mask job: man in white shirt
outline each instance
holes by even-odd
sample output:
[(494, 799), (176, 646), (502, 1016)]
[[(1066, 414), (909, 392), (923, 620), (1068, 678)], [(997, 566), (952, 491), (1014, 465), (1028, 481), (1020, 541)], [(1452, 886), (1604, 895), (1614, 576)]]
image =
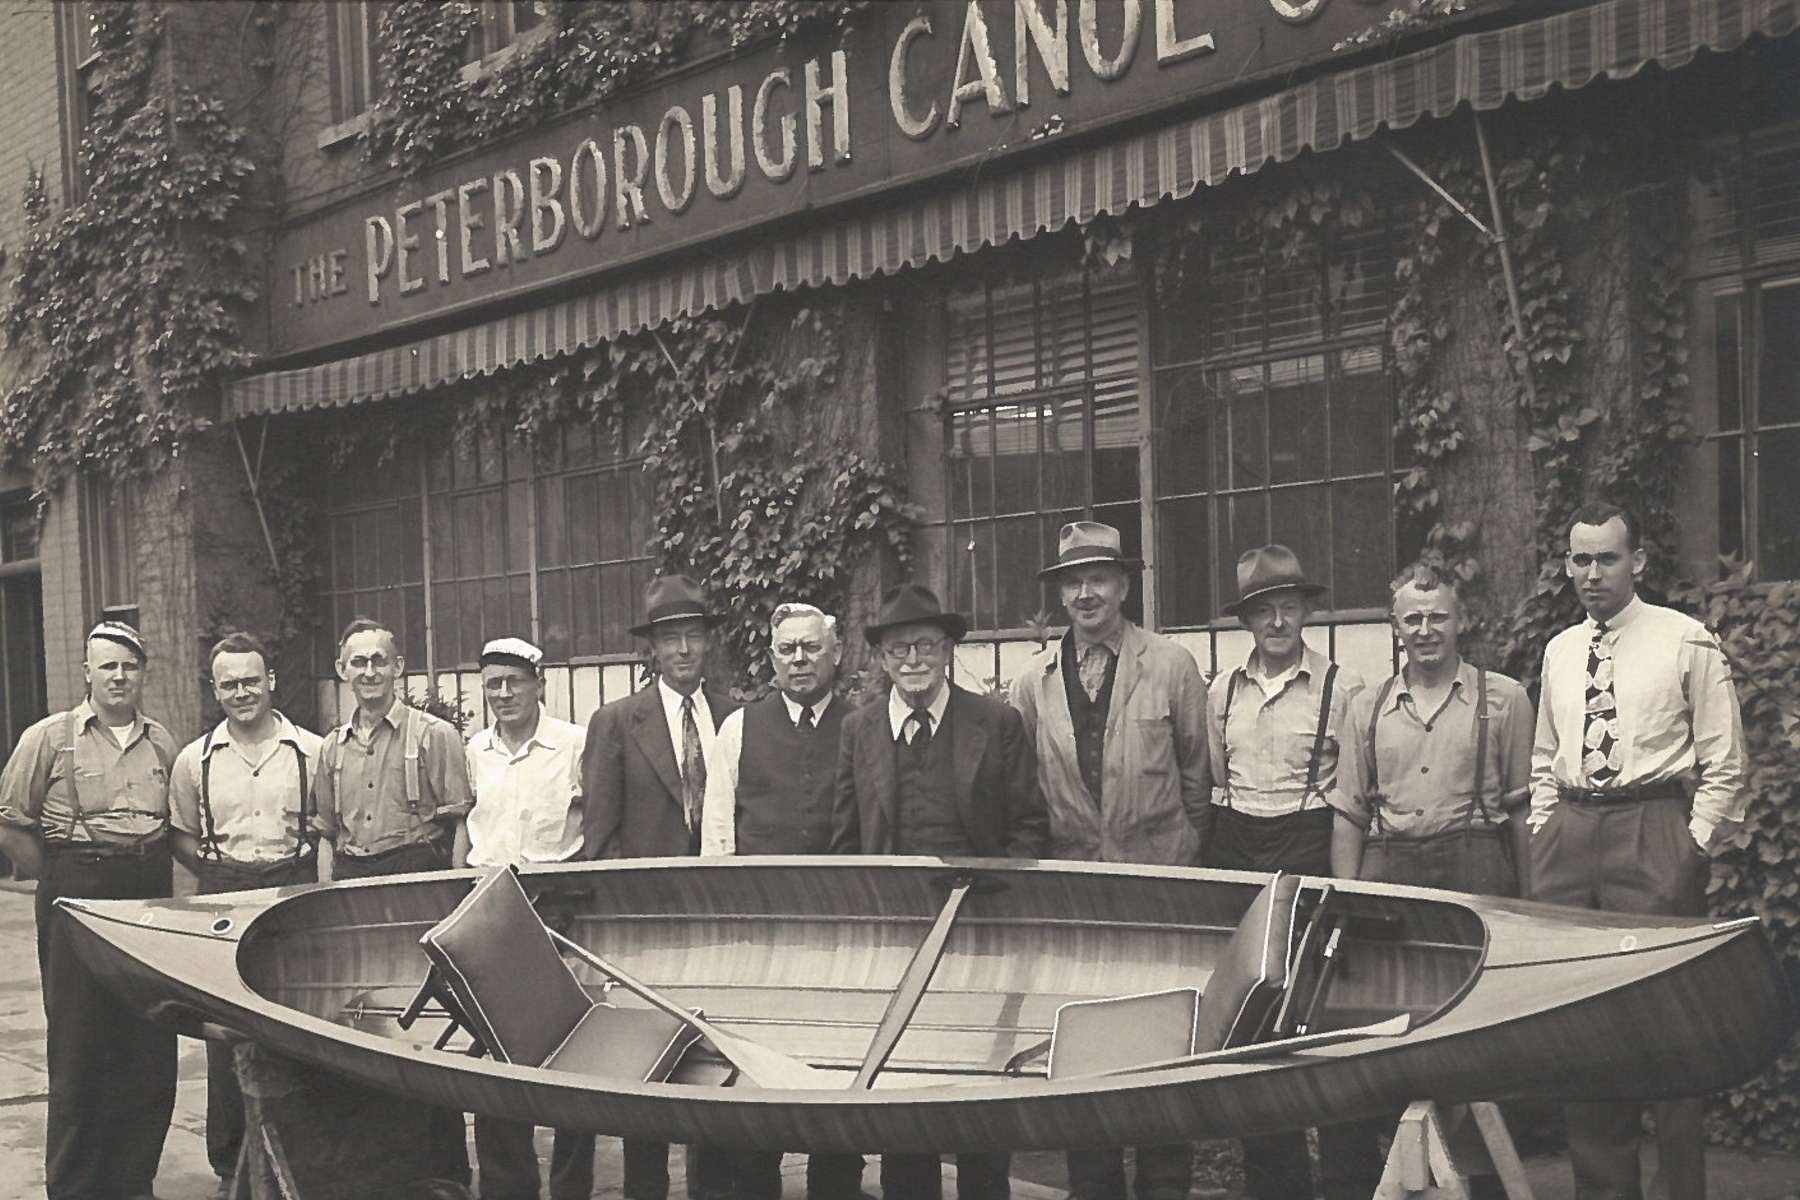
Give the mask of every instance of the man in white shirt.
[[(483, 693), (495, 723), (473, 735), (465, 751), (475, 800), (467, 820), (458, 829), (454, 850), (454, 865), (482, 867), (563, 861), (583, 856), (580, 768), (585, 729), (549, 715), (543, 708), (542, 650), (521, 638), (505, 637), (487, 642), (480, 655)], [(531, 1125), (476, 1115), (474, 1129), (483, 1200), (538, 1200), (539, 1172)], [(594, 1188), (594, 1135), (557, 1130), (554, 1137), (550, 1179), (550, 1200), (586, 1200)]]
[[(1743, 787), (1745, 754), (1740, 712), (1728, 665), (1714, 635), (1696, 620), (1638, 598), (1634, 589), (1648, 562), (1633, 519), (1616, 505), (1592, 502), (1572, 516), (1566, 567), (1589, 617), (1554, 637), (1545, 648), (1532, 768), (1530, 822), (1533, 898), (1594, 909), (1685, 915), (1705, 914), (1711, 851), (1742, 821), (1747, 800)], [(1566, 1108), (1571, 1161), (1580, 1200), (1636, 1200), (1641, 1195), (1638, 1149), (1640, 1105), (1587, 1103)], [(1670, 1200), (1700, 1200), (1705, 1194), (1701, 1098), (1655, 1104), (1660, 1175)]]
[[(319, 759), (322, 737), (298, 726), (273, 708), (275, 677), (264, 646), (251, 635), (237, 631), (216, 642), (209, 656), (214, 695), (226, 715), (216, 728), (185, 746), (174, 763), (170, 785), (172, 855), (194, 872), (202, 894), (318, 881), (317, 835), (311, 827), (311, 780)], [(208, 1041), (206, 1139), (209, 1163), (220, 1180), (219, 1195), (228, 1195), (245, 1130), (245, 1112), (229, 1042)]]
[[(829, 853), (839, 736), (846, 706), (833, 695), (842, 651), (835, 618), (810, 604), (789, 602), (777, 606), (770, 621), (770, 655), (775, 687), (769, 695), (724, 717), (708, 755), (701, 852), (705, 855)], [(809, 1157), (806, 1194), (812, 1200), (840, 1200), (859, 1195), (863, 1159), (856, 1154), (816, 1154)], [(780, 1200), (780, 1151), (740, 1151), (733, 1154), (737, 1200)]]

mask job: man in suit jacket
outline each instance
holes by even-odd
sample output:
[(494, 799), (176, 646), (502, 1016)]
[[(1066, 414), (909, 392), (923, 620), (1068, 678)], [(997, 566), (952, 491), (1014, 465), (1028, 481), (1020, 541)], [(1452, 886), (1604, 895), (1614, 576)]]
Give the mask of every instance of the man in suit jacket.
[[(646, 589), (646, 621), (630, 631), (648, 641), (659, 678), (654, 685), (602, 707), (590, 719), (582, 761), (584, 847), (597, 858), (676, 856), (698, 854), (705, 787), (705, 760), (719, 722), (738, 706), (727, 695), (704, 684), (705, 660), (716, 615), (710, 614), (701, 585), (686, 575), (658, 576)], [(666, 1200), (668, 1144), (625, 1140), (623, 1193), (630, 1200)], [(707, 1200), (733, 1190), (722, 1156), (700, 1151), (690, 1157), (688, 1192), (692, 1200)]]
[[(954, 686), (946, 679), (953, 645), (968, 629), (964, 617), (943, 610), (934, 592), (910, 583), (887, 591), (876, 623), (864, 629), (892, 683), (890, 693), (846, 716), (841, 733), (832, 847), (839, 852), (996, 857), (1036, 857), (1045, 847), (1048, 821), (1037, 789), (1035, 757), (1019, 714), (1006, 705)], [(890, 1200), (935, 1200), (941, 1193), (939, 1162), (931, 1155), (883, 1155), (881, 1173), (882, 1194)], [(1009, 1154), (958, 1154), (959, 1200), (1004, 1200), (1009, 1194)]]

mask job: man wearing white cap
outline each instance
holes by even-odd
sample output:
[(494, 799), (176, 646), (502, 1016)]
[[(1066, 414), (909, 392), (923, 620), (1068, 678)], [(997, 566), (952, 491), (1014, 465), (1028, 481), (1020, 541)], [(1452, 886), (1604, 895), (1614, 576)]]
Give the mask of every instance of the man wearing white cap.
[[(1206, 690), (1194, 657), (1175, 642), (1137, 627), (1122, 611), (1141, 561), (1124, 555), (1119, 530), (1103, 523), (1077, 520), (1062, 527), (1057, 560), (1038, 573), (1040, 579), (1056, 582), (1070, 623), (1068, 634), (1030, 660), (1011, 685), (1010, 694), (1036, 750), (1037, 777), (1050, 820), (1050, 856), (1057, 859), (1198, 866), (1212, 798), (1206, 736)], [(1136, 1193), (1139, 1200), (1185, 1200), (1192, 1184), (1192, 1147), (1183, 1143), (1136, 1148)], [(1068, 1151), (1069, 1188), (1075, 1200), (1125, 1200), (1127, 1193), (1122, 1149)]]
[[(317, 882), (317, 835), (310, 826), (311, 782), (323, 740), (273, 708), (275, 677), (264, 645), (252, 635), (234, 631), (215, 644), (208, 658), (214, 694), (226, 717), (217, 726), (184, 747), (174, 766), (170, 793), (172, 851), (195, 874), (201, 894)], [(244, 1101), (235, 1073), (233, 1043), (211, 1040), (206, 1043), (207, 1065), (206, 1141), (209, 1163), (220, 1179), (219, 1195), (228, 1197), (246, 1127)]]
[(19, 878), (40, 878), (36, 893), (37, 946), (45, 1011), (49, 1091), (45, 1135), (45, 1175), (47, 1200), (150, 1196), (174, 1104), (176, 1075), (175, 1033), (148, 1023), (104, 988), (80, 965), (63, 923), (52, 918), (56, 898), (145, 899), (171, 895), (171, 864), (168, 834), (168, 782), (179, 746), (167, 729), (138, 710), (147, 655), (143, 638), (129, 624), (102, 620), (88, 635), (84, 670), (89, 696), (73, 709), (46, 717), (24, 732), (0, 779), (0, 848), (15, 863)]
[[(1362, 689), (1362, 681), (1302, 642), (1302, 630), (1323, 587), (1308, 580), (1296, 555), (1286, 545), (1271, 544), (1245, 552), (1237, 562), (1238, 601), (1225, 609), (1253, 633), (1256, 642), (1246, 664), (1214, 678), (1209, 697), (1209, 739), (1214, 787), (1213, 819), (1205, 856), (1206, 865), (1264, 872), (1281, 871), (1330, 876), (1334, 810), (1348, 808), (1338, 773), (1338, 746), (1352, 735), (1346, 713), (1349, 700)], [(1382, 1170), (1371, 1125), (1355, 1123), (1320, 1128), (1321, 1191), (1325, 1200), (1363, 1200), (1374, 1193)], [(1251, 1200), (1287, 1200), (1314, 1195), (1304, 1133), (1297, 1131), (1243, 1139), (1246, 1181)]]
[[(522, 638), (506, 637), (487, 642), (480, 656), (483, 695), (495, 722), (472, 736), (465, 751), (474, 793), (474, 807), (458, 830), (454, 848), (454, 865), (484, 867), (565, 861), (583, 856), (580, 766), (586, 730), (548, 714), (543, 707), (542, 650)], [(476, 1115), (473, 1121), (483, 1200), (536, 1200), (540, 1193), (538, 1164), (531, 1125)], [(584, 1200), (593, 1192), (594, 1135), (557, 1130), (553, 1142), (550, 1179), (550, 1200)], [(547, 922), (567, 924), (567, 910), (559, 913), (539, 901)]]

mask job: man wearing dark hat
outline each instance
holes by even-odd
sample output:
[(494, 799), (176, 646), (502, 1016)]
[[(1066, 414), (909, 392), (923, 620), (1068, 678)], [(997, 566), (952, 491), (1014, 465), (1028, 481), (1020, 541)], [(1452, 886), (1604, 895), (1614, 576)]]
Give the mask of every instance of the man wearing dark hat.
[(39, 878), (35, 902), (38, 952), (45, 1014), (49, 1091), (45, 1135), (45, 1175), (48, 1200), (150, 1196), (176, 1097), (176, 1039), (173, 1032), (145, 1021), (98, 983), (79, 963), (63, 922), (52, 919), (56, 898), (139, 899), (169, 897), (172, 883), (168, 825), (168, 782), (179, 747), (165, 727), (138, 711), (147, 654), (143, 638), (128, 624), (103, 620), (88, 634), (84, 670), (89, 696), (71, 710), (50, 715), (24, 731), (0, 779), (0, 848), (14, 862), (19, 878)]
[[(903, 583), (885, 593), (877, 621), (864, 630), (892, 684), (887, 696), (867, 703), (846, 717), (840, 739), (833, 845), (837, 852), (971, 857), (1036, 857), (1044, 851), (1048, 821), (1037, 790), (1035, 757), (1019, 714), (1008, 706), (953, 685), (946, 678), (954, 644), (968, 629), (962, 615), (944, 611), (936, 595), (924, 586)], [(881, 1178), (882, 1194), (892, 1200), (934, 1200), (941, 1192), (940, 1164), (935, 1155), (883, 1155)], [(1009, 1195), (1009, 1154), (958, 1154), (958, 1193), (962, 1200), (993, 1200)]]
[[(1057, 583), (1071, 626), (1062, 639), (1029, 660), (1009, 691), (1036, 751), (1038, 784), (1050, 817), (1050, 856), (1058, 859), (1198, 866), (1212, 798), (1206, 736), (1206, 690), (1193, 656), (1175, 642), (1137, 627), (1122, 611), (1141, 561), (1123, 555), (1119, 530), (1099, 522), (1077, 521), (1062, 527), (1058, 559), (1038, 574)], [(1138, 1200), (1185, 1200), (1192, 1183), (1192, 1147), (1185, 1144), (1138, 1147), (1135, 1153)], [(1068, 1151), (1069, 1185), (1074, 1200), (1126, 1200), (1123, 1149)]]
[[(458, 832), (454, 854), (456, 867), (482, 867), (566, 861), (583, 856), (580, 768), (585, 728), (549, 715), (543, 708), (542, 650), (522, 638), (504, 637), (486, 642), (480, 656), (483, 694), (494, 723), (471, 737), (466, 752), (475, 803)], [(533, 1125), (478, 1115), (473, 1120), (482, 1200), (538, 1200), (540, 1185)], [(594, 1185), (594, 1135), (555, 1130), (550, 1175), (550, 1200), (586, 1200)], [(566, 927), (571, 915), (565, 903), (539, 893), (538, 910), (553, 927)]]
[[(1254, 634), (1255, 645), (1246, 664), (1214, 678), (1209, 697), (1209, 738), (1214, 786), (1213, 825), (1205, 856), (1207, 866), (1330, 876), (1334, 809), (1349, 807), (1338, 793), (1338, 746), (1350, 736), (1346, 713), (1348, 702), (1362, 687), (1361, 681), (1304, 644), (1300, 634), (1323, 587), (1309, 581), (1292, 550), (1272, 543), (1244, 553), (1237, 562), (1238, 601), (1226, 609)], [(1371, 1125), (1359, 1123), (1319, 1129), (1323, 1200), (1364, 1200), (1375, 1191), (1382, 1170)], [(1253, 1200), (1287, 1200), (1314, 1195), (1305, 1136), (1299, 1131), (1243, 1139), (1247, 1189)]]
[[(706, 780), (705, 758), (719, 723), (738, 706), (724, 691), (705, 686), (705, 661), (716, 616), (709, 611), (703, 590), (693, 578), (680, 574), (655, 577), (645, 591), (646, 620), (629, 631), (648, 641), (658, 677), (654, 685), (600, 707), (590, 719), (582, 761), (583, 831), (586, 853), (598, 858), (683, 856), (699, 853)], [(625, 1140), (623, 1194), (630, 1200), (665, 1200), (668, 1188), (668, 1144)], [(688, 1196), (707, 1200), (733, 1190), (727, 1155), (699, 1150), (689, 1158)]]
[[(213, 692), (225, 715), (218, 725), (183, 748), (175, 763), (170, 788), (172, 854), (195, 874), (201, 894), (316, 882), (318, 876), (317, 835), (311, 827), (311, 785), (323, 740), (273, 708), (275, 677), (264, 645), (252, 635), (236, 631), (216, 642), (209, 656)], [(220, 1180), (219, 1196), (228, 1196), (246, 1129), (244, 1099), (236, 1076), (234, 1044), (226, 1041), (207, 1040), (206, 1146), (210, 1165)]]
[[(701, 853), (706, 854), (812, 854), (829, 852), (838, 742), (846, 706), (833, 695), (842, 650), (834, 617), (807, 603), (788, 602), (777, 605), (770, 620), (770, 657), (776, 690), (724, 717), (708, 759)], [(812, 1154), (807, 1165), (807, 1196), (812, 1200), (841, 1200), (859, 1195), (863, 1160), (856, 1154)], [(742, 1151), (733, 1155), (738, 1200), (779, 1200), (782, 1188), (779, 1151)]]

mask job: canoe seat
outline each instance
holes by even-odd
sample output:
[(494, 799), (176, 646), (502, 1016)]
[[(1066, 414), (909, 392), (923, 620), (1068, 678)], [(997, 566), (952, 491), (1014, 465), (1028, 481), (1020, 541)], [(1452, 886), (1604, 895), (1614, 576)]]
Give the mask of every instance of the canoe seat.
[(419, 940), (470, 1032), (500, 1062), (649, 1082), (663, 1080), (699, 1034), (678, 1019), (655, 1010), (621, 1008), (592, 1001), (556, 948), (512, 867), (489, 871), (456, 908)]
[(1193, 1052), (1204, 1053), (1258, 1041), (1264, 1036), (1289, 980), (1289, 958), (1294, 939), (1299, 876), (1278, 872), (1250, 904), (1219, 958), (1200, 1002)]
[(1201, 993), (1195, 988), (1180, 988), (1157, 992), (1066, 1003), (1058, 1010), (1049, 1044), (1048, 1077), (1054, 1079), (1105, 1072), (1192, 1054)]

